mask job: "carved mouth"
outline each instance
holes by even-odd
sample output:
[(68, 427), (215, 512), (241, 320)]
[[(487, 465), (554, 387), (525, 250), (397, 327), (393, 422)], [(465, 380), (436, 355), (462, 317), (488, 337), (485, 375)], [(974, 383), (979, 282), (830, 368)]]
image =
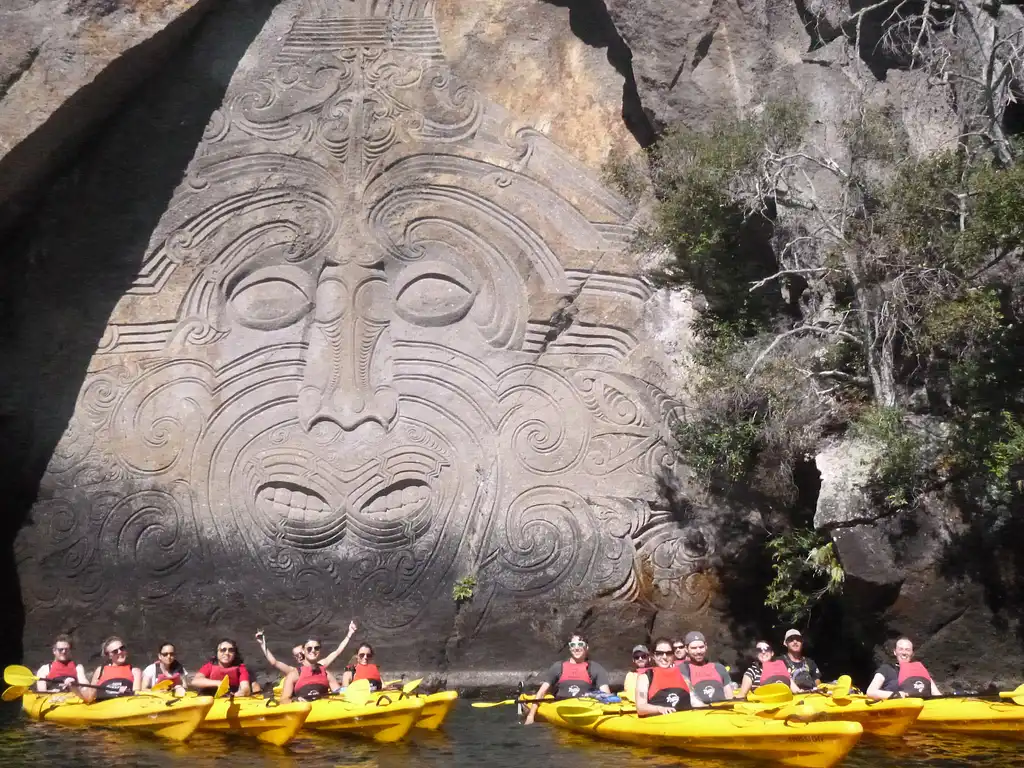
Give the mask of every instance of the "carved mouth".
[(407, 545), (428, 531), (431, 522), (432, 494), (431, 487), (421, 480), (406, 479), (393, 484), (377, 492), (361, 506), (360, 510), (352, 513), (353, 532), (366, 545), (376, 549), (389, 549)]
[(293, 483), (277, 481), (264, 484), (258, 489), (256, 497), (256, 510), (267, 526), (269, 535), (275, 539), (301, 549), (319, 549), (336, 543), (344, 537), (347, 525), (347, 516), (343, 512), (336, 512), (326, 500), (316, 492)]

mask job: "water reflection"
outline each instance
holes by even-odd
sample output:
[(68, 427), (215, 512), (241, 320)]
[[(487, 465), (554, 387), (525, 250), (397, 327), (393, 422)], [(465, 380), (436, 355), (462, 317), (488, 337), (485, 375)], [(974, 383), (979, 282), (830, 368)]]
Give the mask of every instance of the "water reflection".
[[(16, 706), (0, 706), (0, 766), (7, 768), (26, 765), (91, 766), (158, 768), (276, 768), (428, 768), (459, 766), (489, 768), (521, 768), (524, 764), (551, 765), (567, 768), (665, 768), (732, 768), (737, 762), (704, 759), (606, 743), (540, 725), (528, 729), (519, 725), (511, 708), (476, 710), (461, 701), (446, 725), (446, 733), (416, 733), (412, 740), (396, 745), (379, 745), (354, 739), (306, 732), (284, 748), (266, 747), (252, 740), (199, 733), (184, 745), (111, 731), (67, 728), (25, 720)], [(1024, 765), (1019, 742), (1004, 742), (930, 734), (912, 734), (902, 739), (865, 740), (848, 756), (843, 768), (996, 768)]]

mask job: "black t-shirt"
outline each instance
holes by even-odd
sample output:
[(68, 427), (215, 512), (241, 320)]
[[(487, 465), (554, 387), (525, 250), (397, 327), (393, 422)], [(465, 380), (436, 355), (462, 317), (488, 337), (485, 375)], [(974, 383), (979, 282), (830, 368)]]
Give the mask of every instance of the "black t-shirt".
[[(798, 662), (793, 660), (786, 654), (781, 658), (786, 665), (792, 679), (802, 690), (809, 690), (814, 687), (815, 681), (821, 680), (821, 674), (819, 669), (812, 659), (805, 657)], [(797, 677), (801, 672), (805, 672), (810, 676), (811, 684), (808, 686), (803, 675)], [(805, 683), (801, 686), (801, 680)]]
[(887, 663), (878, 668), (875, 674), (881, 674), (883, 677), (882, 690), (892, 693), (896, 693), (900, 690), (899, 685), (899, 671), (897, 667)]
[[(609, 679), (607, 671), (599, 664), (589, 660), (589, 673), (592, 684), (591, 690), (595, 690), (599, 688), (603, 685), (609, 685)], [(557, 690), (558, 681), (562, 675), (562, 668), (563, 662), (560, 661), (553, 664), (545, 674), (543, 680), (549, 684), (553, 691)]]

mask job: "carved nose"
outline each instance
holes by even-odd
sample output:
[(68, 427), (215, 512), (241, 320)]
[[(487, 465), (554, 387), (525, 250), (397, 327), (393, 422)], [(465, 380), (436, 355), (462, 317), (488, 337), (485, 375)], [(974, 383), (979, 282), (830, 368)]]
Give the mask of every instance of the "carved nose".
[(312, 386), (306, 386), (300, 391), (298, 405), (300, 423), (306, 431), (310, 431), (318, 423), (323, 421), (334, 423), (347, 433), (353, 431), (366, 422), (376, 422), (386, 430), (390, 427), (397, 415), (398, 405), (398, 394), (392, 387), (381, 386), (372, 392), (350, 391), (339, 388), (332, 391), (324, 392)]

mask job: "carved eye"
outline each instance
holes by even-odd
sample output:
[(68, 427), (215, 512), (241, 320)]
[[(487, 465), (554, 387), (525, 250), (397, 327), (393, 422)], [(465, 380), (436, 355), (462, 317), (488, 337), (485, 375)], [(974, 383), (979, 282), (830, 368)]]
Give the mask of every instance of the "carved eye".
[(272, 267), (256, 271), (241, 280), (231, 288), (229, 303), (238, 322), (247, 327), (263, 330), (278, 330), (289, 326), (309, 313), (312, 307), (309, 295), (310, 277), (300, 269), (289, 267)]
[(402, 280), (396, 294), (396, 312), (410, 323), (423, 326), (437, 327), (451, 324), (462, 320), (473, 306), (477, 292), (468, 277), (444, 262), (426, 262), (406, 269), (401, 276)]

